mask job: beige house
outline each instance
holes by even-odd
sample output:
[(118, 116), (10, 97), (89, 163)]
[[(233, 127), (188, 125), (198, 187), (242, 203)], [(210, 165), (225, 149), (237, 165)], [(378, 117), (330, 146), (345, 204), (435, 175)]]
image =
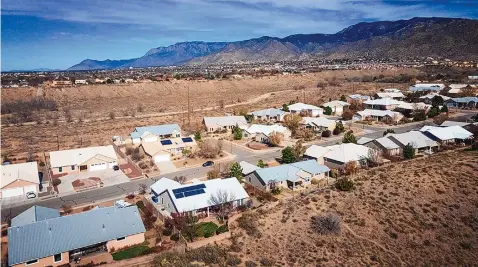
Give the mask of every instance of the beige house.
[(64, 266), (79, 257), (85, 257), (92, 253), (104, 252), (105, 253), (140, 244), (145, 241), (144, 233), (146, 231), (136, 206), (132, 206), (121, 208), (116, 207), (98, 208), (88, 211), (71, 215), (62, 216), (54, 209), (34, 206), (12, 219), (12, 227), (8, 228), (8, 261), (10, 265), (15, 267), (26, 266), (40, 267), (47, 266)]
[(204, 117), (203, 120), (203, 124), (205, 128), (206, 132), (212, 133), (213, 132), (218, 132), (222, 131), (231, 132), (236, 126), (243, 127), (247, 126), (247, 122), (244, 116), (225, 116), (221, 117)]
[(182, 137), (180, 138), (175, 138), (167, 139), (155, 142), (148, 142), (140, 144), (140, 149), (155, 162), (169, 161), (173, 158), (180, 158), (184, 156), (183, 151), (187, 150), (191, 152), (195, 151), (197, 147), (197, 144), (193, 137)]
[(28, 162), (26, 163), (12, 164), (0, 166), (1, 172), (1, 177), (0, 181), (1, 187), (0, 194), (0, 198), (5, 199), (5, 198), (14, 197), (25, 196), (26, 193), (32, 192), (36, 195), (38, 194), (40, 181), (39, 180), (39, 175), (37, 166), (37, 162)]
[(336, 126), (336, 122), (335, 120), (331, 120), (324, 117), (304, 117), (301, 123), (304, 127), (311, 129), (315, 132), (322, 132), (328, 130), (332, 131), (334, 130)]
[(116, 153), (112, 145), (107, 146), (91, 147), (68, 150), (50, 152), (50, 167), (53, 174), (71, 173), (104, 170), (118, 165), (118, 161)]
[(275, 133), (278, 133), (282, 135), (282, 141), (286, 140), (290, 140), (291, 136), (291, 131), (285, 127), (278, 125), (267, 125), (253, 124), (249, 127), (242, 127), (243, 135), (243, 139), (252, 140), (259, 142), (266, 143), (270, 143), (270, 136)]

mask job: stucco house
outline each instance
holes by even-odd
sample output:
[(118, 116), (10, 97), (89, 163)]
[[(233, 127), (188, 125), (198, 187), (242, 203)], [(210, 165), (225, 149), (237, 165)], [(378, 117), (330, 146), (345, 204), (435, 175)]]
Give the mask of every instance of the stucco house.
[(352, 94), (347, 97), (347, 101), (350, 103), (355, 102), (353, 101), (358, 101), (359, 103), (363, 103), (363, 102), (371, 99), (370, 96), (366, 95), (356, 94)]
[(336, 122), (335, 120), (331, 120), (324, 117), (304, 117), (301, 123), (303, 127), (311, 129), (315, 132), (322, 132), (328, 130), (332, 131), (334, 130), (336, 126)]
[(351, 105), (347, 102), (336, 100), (335, 101), (331, 101), (323, 104), (323, 107), (330, 107), (332, 110), (332, 114), (339, 116), (341, 116), (346, 108), (347, 107)]
[(388, 110), (383, 110), (367, 109), (365, 110), (356, 112), (351, 120), (356, 121), (372, 120), (375, 121), (387, 121), (397, 122), (401, 120), (404, 116), (401, 113)]
[(148, 142), (155, 142), (159, 140), (170, 138), (176, 138), (181, 137), (181, 129), (178, 124), (167, 124), (163, 125), (149, 126), (140, 127), (136, 127), (129, 135), (132, 140), (133, 144), (138, 144)]
[(312, 179), (316, 179), (320, 180), (326, 178), (329, 171), (330, 171), (328, 167), (320, 164), (313, 160), (299, 162), (272, 167), (256, 169), (256, 170), (243, 178), (244, 182), (245, 182), (263, 191), (269, 191), (277, 187), (281, 187), (293, 189), (297, 189), (298, 186), (305, 188), (310, 185)]
[(200, 216), (207, 217), (216, 210), (215, 204), (210, 201), (211, 197), (226, 193), (229, 194), (227, 200), (235, 207), (241, 206), (247, 203), (249, 196), (243, 187), (235, 177), (222, 179), (215, 179), (204, 181), (200, 181), (190, 184), (186, 184), (182, 185), (177, 182), (167, 178), (163, 177), (156, 182), (150, 187), (151, 193), (147, 198), (159, 217), (164, 218), (171, 216), (172, 213), (187, 212), (195, 216)]
[(420, 97), (419, 96), (420, 101), (421, 101), (426, 104), (432, 104), (432, 99), (436, 96), (438, 96), (442, 98), (444, 102), (450, 99), (450, 97), (442, 95), (441, 95), (438, 93), (431, 93)]
[(197, 144), (193, 137), (181, 137), (179, 138), (164, 139), (159, 141), (153, 142), (145, 142), (140, 145), (140, 149), (155, 162), (170, 161), (172, 157), (182, 157), (184, 149), (193, 152), (197, 149)]
[(371, 149), (365, 146), (352, 143), (344, 143), (339, 145), (327, 146), (328, 152), (323, 156), (324, 160), (324, 164), (331, 169), (343, 169), (348, 162), (356, 162), (360, 167), (367, 164), (366, 158), (368, 158)]
[(50, 167), (53, 174), (61, 174), (79, 172), (95, 171), (108, 169), (118, 165), (118, 161), (116, 153), (112, 145), (106, 146), (90, 147), (68, 150), (54, 151), (49, 153), (50, 159)]
[(287, 112), (274, 108), (268, 108), (270, 109), (265, 109), (252, 112), (251, 112), (247, 114), (252, 115), (254, 120), (258, 120), (270, 122), (278, 122), (283, 121), (284, 117), (287, 113)]
[(211, 133), (214, 132), (225, 131), (230, 132), (237, 126), (242, 127), (247, 126), (247, 122), (244, 116), (225, 116), (221, 117), (204, 117), (203, 120), (203, 124), (207, 132)]
[(444, 89), (445, 88), (445, 84), (441, 84), (425, 83), (418, 83), (414, 85), (409, 87), (409, 91), (414, 92), (438, 92)]
[(38, 267), (67, 265), (76, 257), (86, 254), (99, 251), (111, 251), (145, 242), (144, 232), (146, 231), (136, 206), (121, 208), (113, 207), (99, 208), (84, 212), (65, 216), (61, 216), (56, 210), (42, 207), (33, 207), (12, 219), (12, 226), (8, 228), (8, 264), (15, 267), (26, 266)]
[(382, 98), (378, 99), (370, 100), (364, 102), (364, 105), (365, 103), (367, 109), (386, 110), (393, 110), (403, 103), (403, 101), (400, 101), (389, 98)]
[(400, 91), (396, 92), (378, 92), (373, 96), (377, 99), (379, 99), (388, 98), (398, 100), (403, 100), (405, 97), (405, 95)]
[(290, 112), (290, 113), (297, 114), (303, 114), (307, 116), (317, 117), (318, 116), (322, 114), (323, 114), (323, 109), (319, 107), (312, 105), (301, 103), (294, 103), (296, 104), (289, 105), (288, 108)]
[(40, 182), (39, 177), (37, 162), (28, 162), (26, 163), (12, 164), (0, 166), (1, 172), (1, 177), (0, 181), (1, 187), (0, 194), (0, 198), (5, 199), (5, 198), (14, 197), (25, 196), (26, 193), (32, 192), (38, 195)]
[(357, 144), (363, 145), (381, 152), (383, 154), (387, 154), (391, 156), (398, 156), (402, 154), (402, 149), (401, 147), (386, 136), (384, 137), (379, 138), (375, 139), (372, 139), (364, 137), (360, 138), (357, 142)]
[(315, 145), (313, 145), (306, 149), (306, 150), (304, 154), (304, 158), (314, 160), (316, 160), (318, 164), (324, 165), (324, 156), (328, 153), (329, 149), (326, 147)]
[(394, 142), (399, 145), (402, 149), (409, 144), (410, 144), (414, 147), (416, 152), (424, 151), (430, 153), (431, 151), (439, 146), (439, 143), (426, 136), (422, 132), (418, 131), (409, 131), (409, 132), (398, 134), (388, 134), (387, 137)]
[(441, 144), (452, 144), (458, 142), (463, 142), (469, 140), (473, 138), (473, 134), (460, 126), (439, 127), (429, 126), (425, 126), (420, 129), (422, 133), (431, 139), (440, 143)]
[(267, 125), (253, 124), (248, 127), (242, 127), (243, 135), (243, 139), (254, 140), (258, 142), (266, 143), (270, 143), (270, 138), (271, 134), (276, 133), (280, 133), (283, 137), (282, 141), (291, 139), (291, 132), (288, 128), (278, 125)]
[(238, 163), (240, 165), (242, 169), (242, 174), (244, 178), (246, 176), (258, 169), (260, 169), (262, 168), (258, 166), (247, 162), (246, 161), (242, 161)]
[(478, 107), (478, 97), (463, 97), (459, 98), (452, 98), (445, 101), (448, 107), (464, 108), (477, 109)]

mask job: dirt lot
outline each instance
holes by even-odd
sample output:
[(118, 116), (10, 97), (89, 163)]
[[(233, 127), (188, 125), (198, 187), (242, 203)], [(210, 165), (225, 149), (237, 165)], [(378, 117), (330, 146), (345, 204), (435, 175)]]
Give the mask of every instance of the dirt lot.
[[(259, 235), (249, 235), (239, 228), (235, 231), (238, 238), (235, 250), (245, 263), (247, 261), (276, 263), (273, 266), (455, 266), (470, 266), (478, 262), (478, 162), (478, 152), (461, 152), (436, 154), (431, 158), (424, 158), (365, 171), (356, 175), (357, 185), (353, 192), (340, 192), (330, 190), (301, 197), (293, 201), (282, 202), (274, 208), (261, 208), (253, 212), (253, 217), (257, 218), (257, 227)], [(337, 235), (321, 235), (313, 231), (310, 226), (311, 216), (328, 214), (335, 213), (341, 217), (341, 232)]]
[[(329, 101), (329, 98), (337, 99), (341, 94), (362, 93), (371, 93), (385, 87), (392, 87), (406, 88), (407, 84), (351, 83), (340, 81), (345, 77), (368, 75), (397, 75), (401, 73), (415, 73), (417, 70), (402, 70), (391, 73), (378, 71), (330, 71), (312, 74), (284, 75), (256, 78), (249, 78), (234, 80), (204, 81), (175, 81), (121, 85), (93, 85), (63, 88), (10, 88), (2, 89), (2, 101), (26, 100), (39, 95), (57, 101), (60, 111), (37, 114), (42, 124), (33, 123), (29, 125), (17, 126), (2, 125), (2, 154), (25, 152), (29, 146), (34, 151), (42, 152), (83, 146), (103, 145), (109, 142), (114, 135), (127, 135), (136, 126), (140, 126), (167, 123), (178, 123), (184, 126), (187, 121), (187, 116), (180, 114), (164, 114), (168, 112), (181, 112), (187, 110), (187, 93), (189, 87), (191, 108), (191, 124), (197, 128), (204, 116), (222, 115), (226, 112), (232, 112), (239, 109), (252, 110), (274, 106), (278, 107), (291, 100), (303, 101), (305, 92), (305, 102), (312, 104)], [(340, 86), (327, 86), (324, 90), (317, 88), (317, 82), (336, 76)], [(64, 110), (70, 110), (74, 122), (65, 122)], [(219, 108), (223, 101), (225, 108)], [(109, 118), (112, 111), (114, 119)]]

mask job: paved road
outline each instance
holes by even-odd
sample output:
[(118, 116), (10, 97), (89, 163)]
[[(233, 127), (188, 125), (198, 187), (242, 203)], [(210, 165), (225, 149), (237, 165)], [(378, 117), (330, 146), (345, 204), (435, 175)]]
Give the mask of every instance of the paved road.
[[(2, 202), (1, 217), (2, 215), (2, 222), (8, 213), (13, 217), (34, 205), (39, 205), (47, 207), (59, 209), (64, 205), (86, 205), (121, 198), (126, 194), (131, 192), (138, 191), (140, 184), (150, 185), (158, 179), (162, 177), (172, 178), (176, 176), (185, 176), (189, 179), (205, 177), (212, 167), (205, 168), (201, 167), (195, 167), (181, 170), (156, 177), (142, 179), (128, 182), (116, 185), (79, 193), (42, 200), (35, 199), (20, 203), (6, 203)], [(275, 149), (271, 151), (263, 152), (253, 152), (248, 149), (233, 145), (226, 141), (224, 145), (224, 150), (236, 155), (235, 161), (246, 161), (255, 165), (261, 159), (267, 162), (275, 159), (281, 157), (281, 149)], [(360, 136), (372, 138), (377, 138), (382, 136), (385, 129), (383, 128), (364, 125), (354, 125), (363, 127), (365, 134)], [(421, 128), (424, 124), (413, 124), (394, 128), (396, 133), (401, 133)], [(337, 137), (330, 141), (317, 143), (323, 146), (333, 145), (341, 142), (341, 139)]]

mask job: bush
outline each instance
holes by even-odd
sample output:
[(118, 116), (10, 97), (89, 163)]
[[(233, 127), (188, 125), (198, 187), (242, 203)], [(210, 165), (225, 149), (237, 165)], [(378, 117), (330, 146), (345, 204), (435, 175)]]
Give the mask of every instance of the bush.
[(246, 261), (245, 264), (246, 267), (257, 267), (258, 266), (257, 263), (256, 263), (252, 261)]
[(171, 236), (172, 232), (172, 229), (168, 228), (164, 228), (162, 232), (163, 235), (166, 236)]
[(332, 131), (333, 135), (339, 135), (341, 132), (339, 128), (337, 126), (333, 131), (333, 133)]
[(113, 253), (112, 254), (113, 260), (117, 261), (125, 259), (128, 259), (140, 256), (145, 255), (151, 252), (151, 250), (148, 246), (144, 245), (139, 245), (141, 246), (136, 246), (127, 248), (123, 250)]
[(318, 185), (320, 182), (320, 180), (316, 179), (312, 179), (311, 182), (312, 185)]
[(353, 118), (354, 112), (352, 110), (348, 110), (348, 109), (344, 111), (343, 110), (342, 117), (345, 120), (350, 120)]
[(321, 135), (323, 137), (330, 137), (332, 134), (333, 133), (329, 130), (325, 130), (327, 131), (323, 131)]
[(179, 234), (177, 233), (173, 234), (170, 236), (170, 238), (173, 242), (174, 241), (178, 241), (179, 239)]
[(324, 110), (323, 114), (324, 113), (326, 115), (331, 115), (332, 113), (332, 108), (330, 107), (324, 107), (323, 111)]
[(407, 144), (403, 149), (403, 155), (405, 159), (411, 159), (415, 157), (415, 149), (412, 144)]
[(354, 184), (353, 181), (347, 178), (340, 178), (339, 180), (338, 178), (335, 184), (336, 189), (340, 190), (341, 191), (350, 191), (354, 188)]
[(265, 267), (274, 266), (275, 264), (275, 262), (274, 261), (264, 257), (262, 258), (261, 258), (260, 262), (262, 266), (267, 266)]
[(258, 229), (258, 221), (257, 214), (256, 214), (252, 212), (245, 212), (247, 213), (243, 213), (241, 217), (237, 220), (238, 224), (239, 227), (245, 230), (248, 235), (255, 236), (260, 236), (261, 234), (259, 230)]
[(311, 226), (314, 231), (318, 233), (323, 235), (336, 234), (340, 233), (340, 218), (335, 214), (326, 214), (328, 215), (320, 216), (313, 216), (311, 219)]
[(219, 226), (216, 230), (216, 234), (218, 235), (229, 231), (228, 226), (226, 224)]
[(281, 191), (279, 187), (276, 187), (272, 189), (271, 192), (273, 195), (278, 195), (282, 192)]
[(143, 209), (145, 206), (144, 207), (144, 202), (140, 200), (141, 201), (137, 201), (136, 204), (139, 209)]
[(196, 235), (200, 237), (204, 237), (207, 238), (213, 236), (218, 228), (218, 227), (219, 226), (212, 222), (208, 222), (204, 223), (201, 223), (197, 225), (196, 231)]
[(226, 261), (226, 265), (229, 266), (238, 266), (242, 261), (239, 257), (234, 255), (230, 255), (228, 259)]
[(61, 184), (61, 180), (57, 178), (55, 178), (52, 180), (52, 184), (54, 187), (60, 185)]

